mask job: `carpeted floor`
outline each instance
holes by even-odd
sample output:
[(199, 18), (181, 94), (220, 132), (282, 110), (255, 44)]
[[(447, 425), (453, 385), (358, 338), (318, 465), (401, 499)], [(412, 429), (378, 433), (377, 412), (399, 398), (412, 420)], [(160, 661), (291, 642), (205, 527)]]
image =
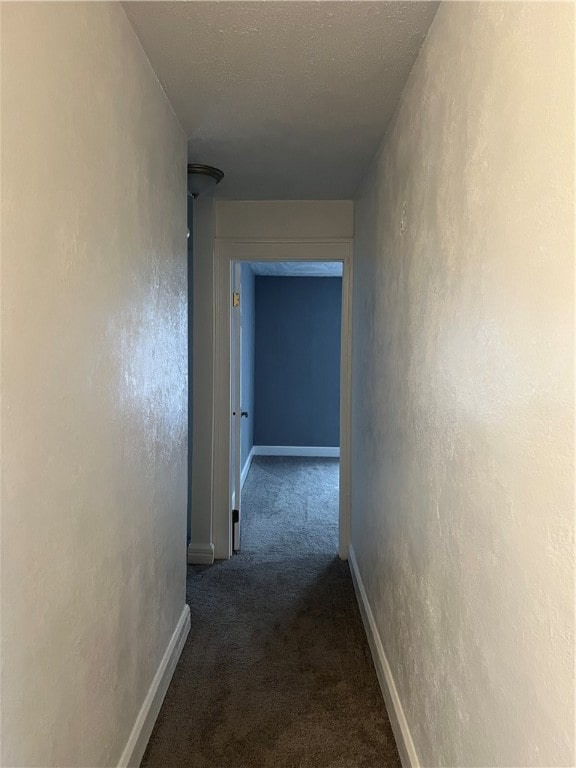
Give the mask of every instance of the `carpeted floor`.
[(400, 763), (355, 599), (348, 565), (337, 558), (338, 459), (316, 459), (256, 457), (243, 490), (242, 552), (230, 560), (207, 567), (189, 567), (188, 597), (193, 625), (141, 765), (151, 768), (400, 768)]

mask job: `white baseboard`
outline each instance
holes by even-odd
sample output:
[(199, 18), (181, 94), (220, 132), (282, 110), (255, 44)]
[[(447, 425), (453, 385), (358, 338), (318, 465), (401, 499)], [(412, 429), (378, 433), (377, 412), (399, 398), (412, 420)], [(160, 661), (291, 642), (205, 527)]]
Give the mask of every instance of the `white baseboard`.
[(254, 448), (253, 446), (241, 471), (241, 488), (244, 486), (248, 472), (249, 472), (254, 454)]
[(191, 625), (189, 605), (185, 605), (165, 652), (147, 693), (121, 757), (118, 763), (118, 768), (138, 768), (143, 756), (178, 660), (180, 656)]
[(420, 768), (420, 764), (394, 679), (367, 596), (362, 580), (352, 544), (349, 548), (349, 563), (355, 591), (377, 674), (385, 703), (396, 741), (403, 768)]
[(314, 457), (340, 457), (340, 447), (324, 447), (302, 446), (254, 446), (253, 451), (255, 456), (263, 455), (264, 456), (291, 456)]
[[(240, 486), (242, 490), (245, 483), (254, 455), (254, 446), (250, 452), (244, 465), (241, 471)], [(231, 503), (232, 509), (236, 509), (235, 491), (233, 491)]]
[(211, 565), (214, 561), (214, 543), (199, 544), (191, 542), (188, 547), (187, 556), (187, 560), (188, 564), (207, 565)]

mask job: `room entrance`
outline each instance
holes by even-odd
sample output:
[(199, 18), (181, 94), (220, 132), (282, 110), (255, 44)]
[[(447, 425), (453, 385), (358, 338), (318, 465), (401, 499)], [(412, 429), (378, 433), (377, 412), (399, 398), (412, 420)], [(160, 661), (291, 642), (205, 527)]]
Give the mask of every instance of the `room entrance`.
[[(306, 485), (311, 496), (324, 498), (323, 513), (330, 524), (330, 508), (336, 525), (338, 514), (338, 469), (340, 450), (340, 380), (341, 374), (342, 262), (235, 262), (232, 266), (233, 284), (231, 350), (231, 502), (234, 552), (239, 550), (242, 521), (242, 489), (255, 456), (257, 464), (274, 470), (276, 481), (284, 473), (287, 487), (264, 505), (268, 508), (283, 498), (283, 514), (290, 514), (290, 483), (299, 478), (300, 487), (294, 489), (293, 501)], [(306, 503), (312, 510), (310, 497)]]
[[(254, 455), (304, 456), (303, 448), (309, 456), (340, 458), (338, 552), (341, 558), (347, 559), (349, 534), (349, 471), (350, 327), (350, 244), (346, 242), (278, 242), (274, 243), (217, 241), (216, 254), (217, 306), (216, 310), (215, 427), (214, 477), (219, 479), (214, 488), (213, 530), (216, 558), (229, 557), (241, 541), (241, 488)], [(250, 343), (245, 328), (242, 334), (242, 312), (246, 313), (246, 304), (242, 305), (242, 278), (251, 280), (247, 267), (252, 273), (254, 281), (262, 281), (262, 308), (279, 303), (278, 296), (265, 298), (265, 282), (274, 279), (283, 280), (308, 278), (319, 282), (335, 280), (339, 283), (340, 313), (340, 332), (332, 335), (332, 340), (339, 348), (339, 380), (334, 388), (326, 387), (326, 399), (336, 403), (337, 421), (331, 425), (331, 439), (325, 431), (317, 441), (321, 445), (312, 445), (310, 435), (303, 441), (304, 429), (311, 426), (310, 413), (292, 407), (292, 416), (288, 419), (288, 393), (278, 383), (295, 377), (296, 367), (280, 349), (272, 370), (263, 377), (255, 359), (254, 388), (260, 380), (277, 382), (271, 394), (262, 389), (262, 400), (252, 405), (251, 394), (242, 383), (242, 341)], [(290, 269), (311, 270), (307, 276), (303, 273), (280, 276), (281, 263), (294, 265)], [(270, 351), (273, 341), (267, 328), (261, 343)], [(329, 431), (329, 418), (325, 409), (319, 416)], [(273, 428), (280, 437), (267, 438)], [(327, 350), (317, 346), (317, 357)], [(325, 278), (314, 277), (320, 270), (325, 274)], [(237, 301), (240, 293), (240, 306), (233, 306)], [(277, 274), (264, 274), (275, 270)]]

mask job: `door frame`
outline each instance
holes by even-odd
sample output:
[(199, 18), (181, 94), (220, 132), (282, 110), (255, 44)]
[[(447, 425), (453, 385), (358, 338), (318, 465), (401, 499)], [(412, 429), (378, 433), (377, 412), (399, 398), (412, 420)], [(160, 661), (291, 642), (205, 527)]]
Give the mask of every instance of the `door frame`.
[(231, 368), (230, 363), (232, 326), (231, 321), (232, 274), (231, 269), (232, 262), (291, 262), (298, 261), (343, 262), (342, 289), (340, 392), (340, 472), (339, 495), (339, 557), (347, 561), (350, 539), (350, 482), (351, 456), (350, 437), (352, 306), (352, 239), (297, 240), (293, 239), (257, 239), (251, 240), (215, 238), (214, 280), (215, 341), (214, 350), (214, 412), (212, 525), (215, 559), (228, 559), (232, 553), (232, 535), (230, 459)]

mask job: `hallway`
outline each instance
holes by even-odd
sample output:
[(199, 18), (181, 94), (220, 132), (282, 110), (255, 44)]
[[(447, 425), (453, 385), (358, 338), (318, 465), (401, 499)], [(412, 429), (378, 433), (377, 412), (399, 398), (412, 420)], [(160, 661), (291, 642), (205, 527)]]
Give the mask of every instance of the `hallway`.
[[(576, 766), (575, 709), (574, 274), (575, 130), (574, 3), (351, 0), (152, 2), (0, 2), (1, 125), (0, 160), (1, 682), (0, 767), (149, 768), (391, 768), (462, 768), (561, 768)], [(282, 411), (283, 437), (259, 430), (262, 407), (243, 382), (231, 405), (231, 318), (250, 314), (245, 288), (233, 289), (232, 264), (342, 263), (341, 323), (323, 336), (340, 343), (339, 439), (305, 436), (313, 419), (297, 398), (290, 409), (285, 385), (296, 371), (309, 375), (270, 318), (266, 359), (277, 373), (268, 402)], [(336, 462), (257, 459), (247, 481), (241, 553), (232, 557), (231, 410), (255, 439), (233, 447), (242, 478), (252, 456), (340, 456), (340, 538), (337, 551)], [(316, 362), (329, 350), (309, 312), (296, 308), (289, 330), (304, 327)], [(319, 377), (322, 404), (336, 403), (336, 369)], [(267, 304), (287, 314), (287, 295)], [(254, 330), (264, 315), (254, 300)]]
[(400, 764), (354, 594), (348, 564), (337, 559), (338, 459), (255, 457), (243, 491), (242, 553), (212, 567), (188, 566), (187, 599), (191, 609), (192, 627), (148, 747), (142, 765), (205, 768), (281, 766), (359, 768), (398, 768)]

